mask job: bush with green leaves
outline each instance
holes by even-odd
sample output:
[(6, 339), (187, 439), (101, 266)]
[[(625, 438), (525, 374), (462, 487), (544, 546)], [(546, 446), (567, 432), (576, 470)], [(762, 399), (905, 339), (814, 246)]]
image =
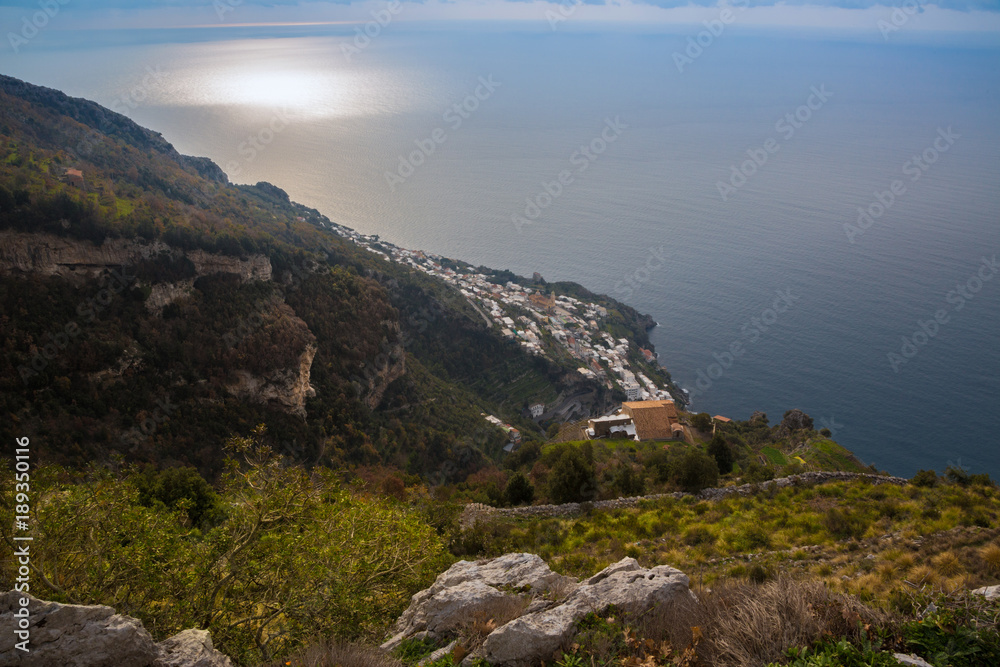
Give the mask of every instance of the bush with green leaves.
[(596, 496), (597, 487), (595, 474), (592, 462), (587, 459), (585, 453), (574, 447), (567, 447), (561, 450), (560, 455), (549, 475), (548, 482), (548, 495), (553, 503), (560, 503), (579, 502), (591, 500)]
[(526, 475), (519, 471), (510, 477), (504, 489), (504, 499), (507, 505), (515, 506), (525, 504), (531, 504), (534, 499), (534, 487)]
[(681, 460), (678, 472), (678, 483), (686, 491), (694, 493), (703, 489), (716, 486), (718, 482), (719, 472), (715, 459), (700, 451), (691, 449), (686, 452)]
[[(283, 466), (279, 457), (262, 444), (263, 429), (258, 427), (250, 437), (234, 437), (229, 444), (231, 458), (218, 495), (227, 512), (225, 520), (200, 532), (191, 527), (186, 503), (142, 502), (155, 493), (169, 500), (168, 489), (200, 486), (188, 473), (177, 473), (186, 484), (156, 484), (160, 477), (129, 471), (117, 473), (95, 468), (80, 474), (42, 466), (32, 473), (32, 594), (44, 599), (81, 604), (104, 604), (140, 619), (157, 640), (191, 627), (209, 630), (217, 647), (240, 664), (251, 665), (290, 653), (316, 637), (380, 639), (414, 592), (426, 586), (450, 562), (440, 536), (412, 509), (391, 499), (356, 496), (342, 488), (334, 471)], [(11, 502), (0, 496), (0, 538), (13, 549)], [(15, 488), (6, 469), (0, 475), (0, 494)], [(6, 562), (0, 574), (8, 576)]]

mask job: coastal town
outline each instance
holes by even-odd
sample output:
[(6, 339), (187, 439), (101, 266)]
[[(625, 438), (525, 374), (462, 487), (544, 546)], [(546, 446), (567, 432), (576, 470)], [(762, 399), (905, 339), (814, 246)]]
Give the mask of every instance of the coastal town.
[[(637, 347), (626, 338), (616, 338), (602, 326), (609, 313), (604, 306), (562, 294), (556, 295), (512, 282), (498, 284), (482, 273), (457, 271), (446, 264), (455, 264), (438, 255), (398, 247), (381, 239), (376, 235), (365, 235), (334, 223), (333, 230), (383, 258), (404, 264), (444, 280), (459, 290), (472, 306), (489, 325), (497, 327), (504, 336), (520, 345), (529, 353), (554, 359), (569, 356), (582, 376), (602, 382), (609, 388), (620, 387), (628, 401), (673, 400), (667, 383), (661, 380), (659, 384), (630, 359), (630, 345), (648, 365), (656, 366), (656, 355), (648, 349)], [(540, 413), (537, 406), (532, 406), (533, 417)]]

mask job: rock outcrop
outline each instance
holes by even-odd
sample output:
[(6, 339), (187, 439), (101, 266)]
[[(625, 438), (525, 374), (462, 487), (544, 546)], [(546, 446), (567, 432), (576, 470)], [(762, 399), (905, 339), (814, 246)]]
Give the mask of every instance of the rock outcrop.
[(230, 659), (214, 649), (209, 632), (205, 630), (189, 629), (171, 637), (158, 644), (160, 655), (151, 667), (233, 667)]
[[(214, 649), (207, 631), (188, 630), (157, 644), (138, 619), (117, 614), (110, 606), (73, 605), (39, 600), (28, 594), (10, 591), (0, 595), (0, 626), (8, 630), (0, 634), (0, 664), (30, 667), (211, 667), (233, 667), (230, 659)], [(27, 632), (31, 634), (26, 653), (16, 646), (21, 640), (12, 630), (20, 627), (18, 614), (22, 608), (20, 602), (22, 598), (28, 599)]]
[(497, 625), (479, 646), (463, 646), (468, 653), (463, 666), (480, 657), (494, 665), (517, 667), (551, 659), (555, 653), (567, 646), (577, 630), (577, 622), (590, 613), (614, 605), (626, 611), (643, 612), (658, 606), (676, 604), (693, 599), (687, 575), (669, 566), (643, 568), (633, 558), (625, 558), (583, 582), (554, 573), (536, 554), (515, 553), (476, 563), (461, 561), (439, 576), (431, 587), (414, 595), (410, 605), (397, 622), (394, 636), (381, 646), (390, 651), (408, 638), (431, 638), (444, 641), (457, 637), (471, 622), (491, 620)]
[(315, 390), (310, 383), (312, 363), (319, 348), (314, 341), (309, 341), (301, 352), (296, 365), (289, 368), (276, 370), (264, 377), (252, 375), (249, 371), (236, 371), (237, 381), (226, 388), (233, 394), (254, 403), (272, 406), (302, 417), (306, 416), (305, 402), (307, 398), (315, 395)]
[[(0, 271), (47, 275), (57, 275), (71, 279), (96, 277), (105, 271), (119, 267), (134, 265), (143, 260), (174, 252), (172, 247), (160, 241), (145, 242), (135, 239), (119, 239), (109, 238), (99, 245), (92, 242), (42, 233), (28, 233), (5, 230), (0, 232)], [(243, 282), (259, 280), (268, 282), (272, 277), (272, 267), (267, 256), (258, 255), (242, 258), (210, 253), (198, 249), (182, 253), (194, 265), (197, 277), (217, 273), (237, 274)]]

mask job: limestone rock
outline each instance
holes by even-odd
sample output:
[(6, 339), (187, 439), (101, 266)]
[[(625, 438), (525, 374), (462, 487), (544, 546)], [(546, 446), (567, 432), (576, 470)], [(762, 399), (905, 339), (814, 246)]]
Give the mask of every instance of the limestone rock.
[(396, 622), (396, 634), (381, 647), (391, 651), (405, 639), (413, 637), (421, 632), (427, 632), (431, 637), (446, 635), (480, 614), (494, 609), (505, 602), (517, 603), (519, 590), (542, 592), (574, 585), (574, 579), (554, 573), (538, 555), (523, 553), (512, 553), (491, 560), (476, 562), (460, 561), (438, 576), (432, 586), (414, 595), (409, 606)]
[(198, 276), (220, 273), (238, 274), (242, 282), (272, 280), (272, 268), (269, 259), (263, 255), (254, 255), (244, 258), (211, 253), (198, 249), (183, 253), (160, 241), (145, 242), (137, 239), (107, 239), (99, 245), (92, 242), (42, 233), (28, 233), (5, 230), (0, 233), (0, 271), (62, 276), (71, 279), (100, 276), (105, 271), (124, 266), (132, 266), (143, 260), (166, 254), (183, 254), (193, 263)]
[(913, 654), (909, 654), (895, 653), (894, 655), (895, 659), (903, 665), (910, 667), (934, 667), (932, 664)]
[(972, 591), (975, 594), (982, 595), (988, 600), (993, 600), (1000, 597), (1000, 585), (994, 585), (976, 589)]
[(494, 665), (515, 665), (533, 663), (550, 657), (569, 642), (575, 632), (575, 623), (591, 612), (614, 605), (629, 611), (641, 612), (659, 605), (668, 605), (694, 596), (690, 591), (688, 576), (670, 566), (659, 566), (649, 569), (642, 568), (633, 558), (625, 558), (582, 583), (562, 604), (549, 609), (521, 616), (492, 632), (476, 654)]
[[(139, 620), (116, 614), (111, 607), (74, 605), (42, 601), (24, 593), (9, 591), (0, 596), (0, 626), (8, 630), (0, 634), (0, 664), (45, 667), (147, 667), (160, 655), (158, 648)], [(28, 599), (30, 641), (28, 654), (14, 647), (19, 640), (10, 629), (18, 626), (14, 614), (21, 609), (19, 600), (23, 597)]]
[(460, 561), (439, 576), (431, 587), (414, 595), (410, 605), (397, 622), (394, 636), (381, 647), (386, 650), (395, 649), (404, 639), (422, 637), (453, 639), (461, 626), (483, 612), (493, 614), (506, 603), (518, 603), (507, 607), (513, 619), (493, 629), (480, 647), (464, 647), (473, 650), (462, 662), (468, 666), (477, 658), (482, 658), (494, 665), (515, 667), (550, 660), (554, 653), (568, 644), (576, 631), (576, 623), (589, 613), (614, 605), (626, 611), (643, 612), (659, 605), (668, 605), (693, 599), (686, 574), (667, 565), (648, 569), (641, 567), (635, 559), (625, 558), (581, 583), (553, 572), (537, 555), (513, 552), (491, 560), (476, 562)]
[(153, 663), (152, 667), (233, 667), (230, 658), (215, 650), (209, 632), (205, 630), (189, 629), (167, 639), (157, 645), (161, 656)]

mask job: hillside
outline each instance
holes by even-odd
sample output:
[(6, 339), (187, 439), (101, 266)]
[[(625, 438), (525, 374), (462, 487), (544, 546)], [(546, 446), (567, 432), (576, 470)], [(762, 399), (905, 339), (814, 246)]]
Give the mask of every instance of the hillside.
[[(435, 471), (461, 447), (471, 452), (454, 474), (460, 477), (498, 455), (506, 434), (482, 421), (481, 413), (495, 414), (530, 436), (544, 427), (524, 416), (527, 404), (540, 401), (555, 408), (567, 397), (587, 397), (569, 417), (579, 418), (608, 409), (616, 398), (616, 385), (578, 374), (570, 358), (529, 354), (486, 323), (469, 300), (446, 281), (380, 255), (316, 211), (291, 202), (282, 190), (267, 183), (234, 187), (210, 161), (180, 155), (159, 136), (96, 104), (3, 76), (0, 83), (0, 299), (5, 335), (0, 380), (3, 390), (4, 436), (33, 435), (45, 460), (73, 464), (122, 456), (129, 461), (195, 465), (208, 476), (218, 473), (222, 440), (266, 421), (273, 446), (297, 461), (330, 465), (383, 463), (419, 475)], [(651, 322), (626, 305), (594, 296), (609, 309), (616, 332), (651, 350), (644, 332)], [(645, 363), (662, 387), (671, 385), (661, 368)], [(562, 285), (562, 293), (590, 294), (578, 286)]]

